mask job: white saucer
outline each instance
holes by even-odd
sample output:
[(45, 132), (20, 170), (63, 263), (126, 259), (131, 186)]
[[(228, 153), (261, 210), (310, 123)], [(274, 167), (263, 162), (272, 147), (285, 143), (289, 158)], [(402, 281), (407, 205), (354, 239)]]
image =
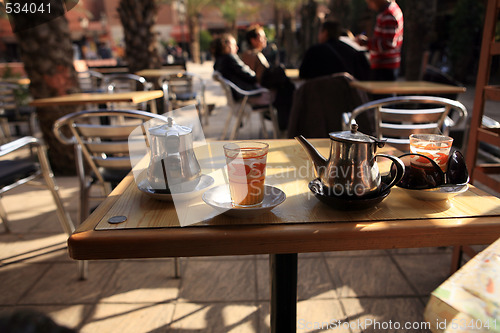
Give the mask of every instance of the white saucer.
[[(214, 179), (210, 176), (204, 174), (200, 176), (200, 180), (196, 187), (195, 187), (193, 191), (185, 192), (175, 192), (174, 194), (176, 199), (185, 200), (191, 199), (195, 197), (214, 183)], [(172, 194), (164, 193), (159, 193), (154, 190), (150, 185), (147, 179), (144, 179), (137, 184), (140, 191), (152, 198), (157, 200), (166, 201), (173, 201)]]
[(416, 199), (430, 201), (440, 201), (449, 199), (455, 196), (468, 190), (468, 184), (464, 184), (460, 185), (444, 185), (439, 187), (428, 189), (408, 189), (400, 187), (399, 188), (403, 189), (407, 194)]
[(250, 207), (246, 208), (234, 207), (232, 204), (230, 195), (229, 186), (225, 184), (213, 188), (205, 192), (202, 197), (204, 202), (218, 211), (229, 216), (241, 218), (251, 218), (271, 210), (286, 200), (286, 194), (281, 190), (273, 186), (265, 185), (265, 195), (262, 204), (257, 207)]

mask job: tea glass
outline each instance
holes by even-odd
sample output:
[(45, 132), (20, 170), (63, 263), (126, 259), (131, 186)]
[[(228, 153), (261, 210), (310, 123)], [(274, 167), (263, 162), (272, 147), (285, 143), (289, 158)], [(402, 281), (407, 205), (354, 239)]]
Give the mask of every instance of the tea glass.
[[(410, 149), (411, 153), (424, 155), (432, 159), (440, 167), (443, 172), (446, 172), (449, 156), (453, 141), (453, 138), (447, 136), (434, 134), (412, 134), (410, 137)], [(431, 168), (433, 167), (429, 161), (424, 158), (418, 158), (418, 156), (412, 159), (412, 165), (418, 167), (424, 168), (428, 167)]]
[(264, 198), (264, 189), (266, 164), (269, 145), (265, 143), (247, 141), (249, 142), (240, 142), (228, 143), (223, 146), (227, 164), (230, 193), (233, 206), (243, 208), (260, 206)]

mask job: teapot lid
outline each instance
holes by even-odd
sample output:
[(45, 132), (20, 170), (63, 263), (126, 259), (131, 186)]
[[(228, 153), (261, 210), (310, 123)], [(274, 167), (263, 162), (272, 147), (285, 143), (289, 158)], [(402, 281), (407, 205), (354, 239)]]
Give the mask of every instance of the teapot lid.
[(172, 117), (168, 117), (168, 121), (167, 124), (162, 125), (153, 127), (149, 129), (149, 131), (151, 135), (160, 136), (165, 136), (177, 133), (179, 137), (180, 136), (192, 133), (192, 129), (186, 126), (181, 126), (183, 125), (176, 124)]
[(336, 141), (350, 142), (365, 143), (375, 143), (379, 144), (380, 142), (375, 138), (371, 136), (358, 132), (358, 126), (356, 123), (352, 123), (350, 131), (334, 132), (329, 133), (330, 138)]

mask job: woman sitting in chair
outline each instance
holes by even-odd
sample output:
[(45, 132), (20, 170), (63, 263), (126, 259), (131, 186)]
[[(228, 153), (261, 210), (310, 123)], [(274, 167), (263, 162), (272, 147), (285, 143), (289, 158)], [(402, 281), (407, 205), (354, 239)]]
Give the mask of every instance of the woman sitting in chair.
[[(246, 65), (237, 54), (238, 48), (235, 38), (229, 34), (225, 34), (213, 41), (212, 49), (215, 59), (214, 69), (222, 74), (222, 76), (234, 83), (239, 87), (245, 90), (257, 89), (260, 83), (266, 88), (271, 89), (271, 93), (264, 93), (257, 97), (250, 98), (249, 102), (254, 105), (265, 105), (272, 103), (278, 112), (278, 120), (280, 129), (283, 130), (287, 128), (289, 119), (294, 88), (293, 84), (289, 80), (280, 66), (273, 69), (265, 68), (255, 69), (261, 74), (260, 78), (248, 65)], [(233, 95), (236, 100), (241, 99), (233, 90)]]
[[(230, 34), (224, 34), (212, 41), (212, 52), (215, 58), (214, 70), (220, 72), (222, 76), (244, 90), (253, 90), (259, 88), (258, 81), (255, 72), (246, 65), (243, 62), (237, 54), (238, 48), (235, 38)], [(254, 105), (266, 105), (272, 103), (272, 97), (270, 93), (264, 93), (260, 95), (261, 96), (249, 98), (249, 102)], [(242, 97), (233, 90), (233, 95), (236, 100), (240, 100)]]

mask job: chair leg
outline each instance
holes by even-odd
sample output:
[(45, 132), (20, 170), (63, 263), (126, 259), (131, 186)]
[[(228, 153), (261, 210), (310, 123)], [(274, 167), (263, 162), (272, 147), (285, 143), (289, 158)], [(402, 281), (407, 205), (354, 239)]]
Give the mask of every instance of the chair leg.
[(7, 141), (11, 141), (12, 139), (12, 135), (10, 130), (10, 126), (7, 119), (2, 119), (1, 122), (2, 130), (3, 134)]
[[(6, 143), (9, 141), (7, 137), (7, 135), (4, 130), (2, 124), (0, 124), (0, 142), (1, 144)], [(4, 121), (2, 120), (0, 120), (0, 123)]]
[(264, 113), (263, 112), (259, 112), (259, 116), (262, 128), (264, 138), (266, 139), (270, 138), (269, 137), (265, 123)]
[(176, 257), (174, 259), (174, 278), (180, 278), (181, 270), (180, 262), (180, 258)]
[(78, 225), (80, 225), (89, 215), (90, 210), (89, 203), (89, 193), (90, 189), (86, 184), (82, 184), (84, 185), (80, 188), (79, 209), (79, 218)]
[(241, 104), (237, 114), (236, 122), (233, 126), (229, 140), (233, 140), (237, 137), (239, 130), (240, 125), (243, 118), (246, 105), (248, 98), (248, 96), (245, 96)]
[(270, 115), (273, 127), (273, 137), (274, 139), (278, 139), (278, 134), (280, 130), (278, 121), (276, 111), (271, 105), (270, 108)]
[(36, 137), (37, 127), (37, 117), (35, 112), (32, 112), (29, 117), (28, 124), (30, 135)]
[(12, 232), (11, 231), (10, 225), (8, 220), (6, 212), (0, 200), (0, 218), (3, 222), (5, 230), (8, 233)]
[(224, 140), (225, 139), (228, 132), (228, 130), (231, 120), (233, 116), (233, 111), (230, 107), (229, 109), (228, 116), (227, 116), (223, 131), (223, 132), (221, 135), (220, 140)]
[(460, 246), (454, 246), (453, 249), (451, 264), (450, 271), (450, 275), (454, 273), (460, 268), (463, 254), (462, 247)]
[(77, 171), (77, 175), (79, 183), (80, 193), (79, 198), (78, 215), (79, 219), (78, 224), (79, 225), (88, 217), (89, 213), (89, 195), (90, 187), (87, 183), (87, 178), (85, 177), (85, 173), (83, 160), (81, 148), (79, 145), (75, 145), (75, 155)]
[(88, 261), (86, 260), (79, 260), (81, 261), (77, 261), (78, 267), (78, 271), (79, 279), (82, 280), (86, 280), (88, 279), (89, 271)]
[(55, 203), (57, 207), (57, 212), (58, 218), (64, 231), (69, 235), (70, 235), (74, 232), (75, 228), (70, 216), (66, 211), (59, 195), (58, 188), (54, 180), (52, 171), (49, 166), (45, 150), (43, 147), (38, 147), (37, 152), (44, 179), (53, 197)]

